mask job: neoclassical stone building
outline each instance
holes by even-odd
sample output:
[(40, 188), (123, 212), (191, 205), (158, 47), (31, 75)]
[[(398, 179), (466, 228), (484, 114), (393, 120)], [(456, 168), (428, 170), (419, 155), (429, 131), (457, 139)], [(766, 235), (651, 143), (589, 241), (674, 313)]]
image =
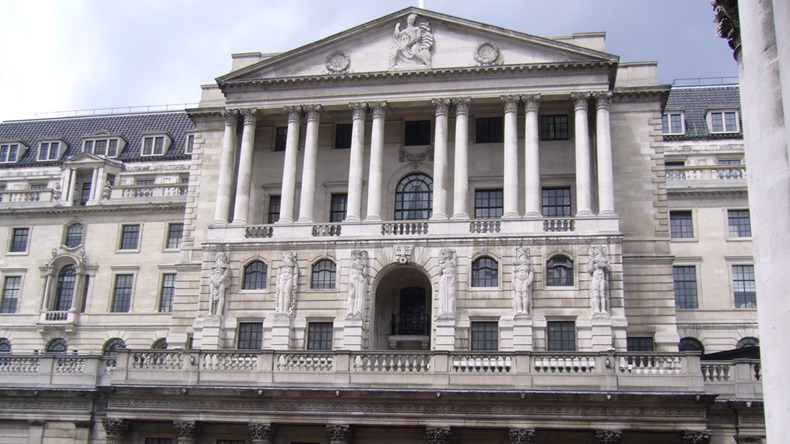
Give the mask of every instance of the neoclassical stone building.
[[(731, 292), (711, 291), (702, 307), (690, 308), (690, 265), (716, 288), (729, 288), (720, 261), (732, 261), (718, 246), (732, 232), (711, 224), (692, 247), (677, 238), (678, 221), (709, 207), (737, 210), (739, 227), (749, 224), (742, 165), (727, 167), (741, 175), (695, 183), (687, 167), (706, 157), (734, 161), (743, 148), (735, 145), (724, 157), (688, 137), (672, 125), (692, 120), (694, 100), (669, 108), (671, 86), (659, 84), (654, 62), (625, 63), (606, 51), (602, 32), (547, 39), (411, 7), (283, 54), (234, 54), (232, 71), (204, 87), (200, 105), (186, 111), (15, 121), (0, 124), (0, 237), (8, 241), (0, 261), (0, 348), (10, 354), (0, 356), (0, 436), (3, 442), (226, 443), (708, 443), (759, 442), (764, 433), (759, 359), (733, 350), (739, 345), (757, 345), (751, 291), (742, 310)], [(727, 127), (739, 103), (704, 116), (738, 146), (742, 134)], [(739, 245), (734, 268), (751, 266), (749, 239)], [(684, 189), (709, 186), (716, 199), (701, 191), (685, 202)], [(747, 268), (737, 268), (739, 292), (748, 285)], [(731, 352), (703, 360), (696, 340), (708, 354)]]

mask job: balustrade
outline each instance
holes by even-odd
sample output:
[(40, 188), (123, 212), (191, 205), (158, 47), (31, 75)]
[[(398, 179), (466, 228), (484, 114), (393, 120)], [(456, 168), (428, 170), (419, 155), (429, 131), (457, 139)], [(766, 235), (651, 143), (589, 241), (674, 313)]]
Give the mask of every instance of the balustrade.
[(596, 357), (583, 355), (560, 355), (558, 356), (535, 356), (533, 366), (536, 373), (561, 374), (596, 373)]
[(723, 180), (746, 179), (746, 167), (742, 165), (728, 165), (726, 166), (695, 166), (673, 167), (667, 167), (666, 172), (666, 177), (668, 181), (680, 181)]
[(681, 360), (679, 356), (673, 356), (653, 354), (647, 355), (631, 355), (619, 357), (619, 369), (621, 373), (624, 372), (640, 374), (678, 374), (682, 371)]
[(368, 353), (364, 354), (359, 354), (354, 357), (354, 369), (356, 372), (409, 373), (423, 373), (428, 372), (431, 368), (431, 355), (422, 354), (382, 353)]
[(501, 229), (501, 220), (474, 220), (470, 222), (470, 233), (484, 234), (485, 233), (499, 233)]
[[(149, 351), (147, 352), (133, 352), (130, 356), (130, 367), (133, 369), (158, 370), (182, 370), (185, 368), (184, 361), (184, 352), (174, 351), (176, 352), (164, 351)], [(195, 359), (190, 355), (190, 360)]]
[(23, 357), (5, 356), (0, 358), (0, 374), (14, 374), (25, 375), (38, 374), (41, 363), (41, 358), (37, 357)]
[(183, 196), (187, 194), (188, 184), (164, 184), (142, 185), (130, 185), (118, 186), (112, 190), (111, 198), (135, 199), (138, 198), (161, 198)]
[(0, 192), (0, 203), (18, 203), (41, 202), (50, 202), (52, 199), (52, 190), (5, 190)]
[(86, 358), (80, 357), (63, 357), (61, 358), (57, 358), (56, 363), (55, 372), (61, 374), (83, 374), (85, 370), (86, 362)]
[(545, 232), (566, 232), (575, 230), (575, 220), (570, 218), (562, 218), (558, 219), (544, 219), (543, 223), (544, 223), (543, 227)]
[(702, 374), (705, 382), (728, 382), (730, 378), (732, 364), (727, 362), (702, 362), (701, 367)]
[(277, 360), (276, 369), (282, 372), (329, 372), (333, 370), (334, 355), (330, 353), (286, 353), (280, 355)]
[(258, 371), (258, 358), (256, 354), (250, 353), (237, 353), (215, 352), (205, 352), (201, 357), (201, 368), (206, 370), (221, 371)]
[(497, 355), (462, 355), (460, 356), (454, 356), (452, 360), (452, 369), (454, 372), (467, 373), (510, 373), (513, 359), (509, 356)]
[(427, 234), (429, 225), (428, 222), (396, 222), (394, 223), (384, 223), (381, 227), (381, 235), (414, 235)]
[(340, 236), (341, 232), (341, 225), (337, 224), (331, 224), (327, 225), (314, 225), (312, 228), (312, 237), (336, 236)]
[(245, 238), (271, 238), (274, 231), (274, 227), (270, 225), (260, 225), (256, 226), (249, 226), (245, 227)]
[(67, 311), (49, 311), (45, 313), (45, 321), (67, 321), (69, 312)]

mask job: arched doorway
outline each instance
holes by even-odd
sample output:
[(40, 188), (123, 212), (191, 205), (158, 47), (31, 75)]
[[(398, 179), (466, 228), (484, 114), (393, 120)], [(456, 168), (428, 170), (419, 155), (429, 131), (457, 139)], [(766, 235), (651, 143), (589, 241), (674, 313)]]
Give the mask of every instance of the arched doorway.
[(381, 278), (375, 286), (375, 315), (373, 348), (379, 350), (417, 350), (430, 348), (432, 301), (432, 288), (430, 280), (424, 270), (412, 265), (391, 265), (380, 272)]

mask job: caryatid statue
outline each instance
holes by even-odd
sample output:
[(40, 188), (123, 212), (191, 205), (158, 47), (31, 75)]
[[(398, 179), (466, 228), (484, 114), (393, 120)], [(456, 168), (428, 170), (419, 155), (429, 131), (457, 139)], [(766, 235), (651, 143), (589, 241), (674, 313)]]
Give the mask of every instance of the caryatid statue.
[(610, 263), (606, 255), (606, 247), (600, 247), (592, 246), (589, 251), (588, 271), (591, 275), (590, 287), (590, 291), (593, 314), (607, 314), (609, 305), (609, 289), (608, 280), (611, 269)]
[(293, 312), (297, 287), (298, 273), (297, 253), (293, 251), (283, 251), (283, 260), (278, 270), (277, 283), (277, 296), (275, 312), (279, 314), (285, 314), (290, 316)]
[(348, 317), (361, 317), (364, 311), (364, 304), (367, 293), (367, 280), (366, 271), (368, 256), (366, 250), (353, 250), (351, 253), (351, 265), (348, 292)]
[(216, 253), (215, 263), (211, 271), (211, 294), (209, 315), (214, 316), (222, 316), (224, 312), (224, 308), (230, 275), (230, 271), (228, 255), (224, 252)]
[(440, 251), (439, 262), (441, 274), (439, 284), (439, 318), (454, 319), (456, 305), (457, 287), (457, 263), (455, 250), (449, 249), (444, 249)]
[(531, 287), (533, 280), (533, 273), (531, 261), (529, 257), (529, 250), (522, 247), (516, 247), (516, 258), (513, 267), (513, 280), (514, 302), (516, 315), (530, 314), (531, 294)]

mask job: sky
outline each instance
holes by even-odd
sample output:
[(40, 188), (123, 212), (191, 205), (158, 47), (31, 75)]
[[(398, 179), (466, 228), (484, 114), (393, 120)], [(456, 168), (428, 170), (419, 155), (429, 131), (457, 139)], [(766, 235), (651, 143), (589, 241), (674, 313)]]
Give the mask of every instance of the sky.
[[(0, 121), (57, 116), (46, 112), (140, 106), (194, 104), (200, 100), (200, 85), (209, 84), (230, 70), (232, 53), (253, 52), (281, 52), (298, 47), (410, 6), (418, 6), (419, 0), (83, 0), (0, 0)], [(658, 61), (659, 79), (666, 84), (680, 78), (737, 77), (737, 67), (726, 41), (718, 37), (709, 0), (425, 0), (425, 9), (543, 37), (559, 36), (579, 32), (605, 31), (607, 52), (620, 56), (621, 61)]]

